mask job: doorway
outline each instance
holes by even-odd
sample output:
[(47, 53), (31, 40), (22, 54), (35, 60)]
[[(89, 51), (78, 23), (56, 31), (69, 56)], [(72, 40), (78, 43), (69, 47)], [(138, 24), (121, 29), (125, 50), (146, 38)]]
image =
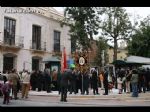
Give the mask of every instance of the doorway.
[(32, 58), (32, 70), (39, 70), (39, 61), (41, 60)]
[(3, 63), (3, 71), (6, 70), (4, 71), (8, 70), (9, 71), (13, 69), (14, 67), (14, 57), (10, 57), (4, 56), (3, 61), (4, 65)]

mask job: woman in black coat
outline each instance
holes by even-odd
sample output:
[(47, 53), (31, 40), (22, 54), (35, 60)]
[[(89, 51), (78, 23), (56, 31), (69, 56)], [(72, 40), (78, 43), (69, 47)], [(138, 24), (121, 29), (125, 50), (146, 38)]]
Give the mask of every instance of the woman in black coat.
[[(96, 94), (100, 94), (98, 92), (98, 78), (96, 70), (93, 70), (92, 73), (92, 77), (91, 81), (92, 81), (93, 92), (94, 96)], [(97, 93), (95, 93), (95, 92), (96, 92)]]

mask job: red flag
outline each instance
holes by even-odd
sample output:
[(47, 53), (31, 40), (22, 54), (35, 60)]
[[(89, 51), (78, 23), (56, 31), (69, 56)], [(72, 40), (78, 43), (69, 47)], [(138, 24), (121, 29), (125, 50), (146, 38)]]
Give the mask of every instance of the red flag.
[(64, 69), (68, 68), (67, 67), (67, 60), (66, 57), (67, 59), (66, 54), (65, 46), (63, 49), (61, 61), (61, 70), (63, 73)]

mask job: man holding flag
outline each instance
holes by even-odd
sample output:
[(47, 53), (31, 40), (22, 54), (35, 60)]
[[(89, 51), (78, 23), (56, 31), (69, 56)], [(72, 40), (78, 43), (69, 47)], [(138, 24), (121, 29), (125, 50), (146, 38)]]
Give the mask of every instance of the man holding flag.
[(68, 84), (69, 78), (69, 74), (67, 70), (67, 64), (66, 55), (65, 46), (63, 49), (61, 63), (61, 74), (62, 72), (60, 79), (60, 83), (61, 97), (60, 101), (62, 101), (67, 102), (66, 97), (67, 99), (67, 94)]

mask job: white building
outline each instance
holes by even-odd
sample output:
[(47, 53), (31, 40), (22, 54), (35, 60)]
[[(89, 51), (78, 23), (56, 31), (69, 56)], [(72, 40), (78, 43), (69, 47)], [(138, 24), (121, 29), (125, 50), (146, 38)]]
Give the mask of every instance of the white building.
[[(70, 55), (71, 51), (71, 45), (69, 33), (69, 26), (64, 25), (63, 28), (60, 24), (60, 21), (64, 18), (63, 15), (59, 14), (55, 9), (48, 7), (0, 7), (0, 71), (7, 70), (14, 68), (18, 71), (22, 71), (23, 69), (27, 69), (30, 71), (37, 69), (42, 71), (45, 67), (45, 63), (43, 63), (43, 60), (47, 59), (53, 56), (57, 57), (56, 56), (58, 53), (60, 57), (63, 46), (66, 48), (66, 52), (68, 56)], [(59, 65), (52, 64), (56, 67)]]

